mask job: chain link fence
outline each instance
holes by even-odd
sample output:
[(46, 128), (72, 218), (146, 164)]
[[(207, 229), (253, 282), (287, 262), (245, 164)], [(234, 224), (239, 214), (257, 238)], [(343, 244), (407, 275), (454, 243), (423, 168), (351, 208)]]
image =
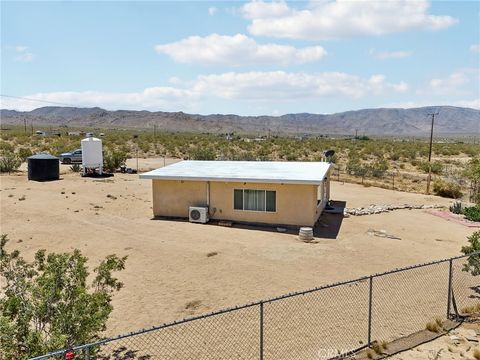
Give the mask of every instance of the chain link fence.
[(119, 360), (176, 359), (255, 359), (266, 360), (309, 359), (314, 360), (344, 357), (370, 345), (375, 341), (391, 341), (424, 329), (428, 322), (437, 319), (460, 319), (480, 309), (480, 278), (467, 264), (480, 265), (480, 252), (469, 255), (457, 257), (395, 270), (349, 281), (328, 285), (271, 299), (194, 317), (125, 335), (35, 357), (30, 360), (51, 359)]

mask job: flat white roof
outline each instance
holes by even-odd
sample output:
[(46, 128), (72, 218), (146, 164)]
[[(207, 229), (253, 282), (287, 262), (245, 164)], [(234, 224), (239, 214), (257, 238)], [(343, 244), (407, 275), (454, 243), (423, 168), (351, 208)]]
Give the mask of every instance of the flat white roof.
[(265, 183), (308, 184), (319, 185), (326, 176), (332, 164), (325, 162), (286, 162), (264, 161), (182, 161), (177, 163), (145, 173), (140, 174), (140, 178), (145, 179), (203, 181), (242, 182)]

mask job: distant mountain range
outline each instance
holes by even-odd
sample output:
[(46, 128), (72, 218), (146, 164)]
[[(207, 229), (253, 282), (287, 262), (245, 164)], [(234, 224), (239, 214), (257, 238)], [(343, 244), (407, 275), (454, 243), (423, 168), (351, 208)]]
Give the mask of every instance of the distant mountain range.
[(358, 110), (326, 115), (306, 113), (289, 114), (281, 116), (241, 116), (230, 114), (197, 115), (180, 112), (158, 112), (121, 110), (109, 111), (99, 108), (55, 107), (43, 107), (27, 112), (21, 112), (13, 110), (0, 110), (1, 124), (22, 125), (26, 119), (27, 124), (76, 127), (113, 128), (151, 128), (156, 126), (159, 131), (177, 131), (224, 133), (231, 132), (257, 134), (354, 134), (357, 130), (359, 135), (404, 135), (429, 136), (430, 120), (429, 113), (439, 112), (435, 119), (435, 135), (456, 135), (479, 134), (480, 128), (480, 110), (448, 106), (437, 106), (406, 109), (384, 108)]

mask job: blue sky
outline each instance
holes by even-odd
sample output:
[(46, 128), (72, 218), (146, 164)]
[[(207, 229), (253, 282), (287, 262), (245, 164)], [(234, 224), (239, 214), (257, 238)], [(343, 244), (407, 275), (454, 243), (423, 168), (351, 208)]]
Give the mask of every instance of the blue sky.
[(1, 1), (1, 94), (45, 101), (34, 101), (3, 96), (1, 107), (25, 110), (56, 103), (78, 106), (98, 106), (109, 109), (128, 109), (198, 113), (235, 113), (245, 115), (274, 115), (299, 112), (328, 113), (372, 107), (411, 107), (429, 105), (450, 105), (480, 108), (480, 4), (476, 1), (366, 1), (324, 0), (304, 2), (263, 1), (241, 2), (207, 2), (199, 1), (165, 2), (64, 1), (42, 2)]

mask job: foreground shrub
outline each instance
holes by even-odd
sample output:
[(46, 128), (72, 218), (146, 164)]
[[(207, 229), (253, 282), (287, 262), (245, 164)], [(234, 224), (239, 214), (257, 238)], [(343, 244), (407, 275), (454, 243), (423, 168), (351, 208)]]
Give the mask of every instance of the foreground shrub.
[(478, 222), (480, 222), (480, 205), (475, 205), (477, 206), (469, 207), (465, 208), (463, 211), (465, 218), (471, 221)]
[(8, 172), (9, 173), (16, 170), (20, 167), (21, 163), (21, 159), (14, 153), (9, 151), (3, 151), (0, 155), (0, 173), (4, 173)]
[(436, 195), (449, 198), (458, 199), (456, 198), (461, 198), (463, 194), (462, 195), (461, 189), (459, 185), (454, 183), (448, 182), (441, 180), (436, 180), (433, 185), (433, 190)]
[(88, 276), (87, 258), (77, 249), (70, 253), (58, 254), (54, 253), (46, 254), (45, 250), (37, 251), (34, 262), (28, 262), (21, 257), (19, 251), (7, 252), (5, 246), (8, 240), (6, 235), (1, 235), (0, 240), (0, 279), (3, 294), (0, 298), (0, 358), (7, 360), (24, 359), (43, 354), (55, 350), (92, 341), (105, 329), (105, 325), (113, 308), (111, 304), (113, 293), (121, 289), (123, 284), (113, 277), (113, 272), (125, 269), (126, 257), (119, 258), (115, 255), (108, 256), (94, 270), (91, 285), (86, 284)]
[[(477, 231), (467, 238), (469, 245), (464, 246), (461, 248), (461, 252), (466, 255), (472, 254), (480, 251), (480, 231)], [(466, 264), (464, 266), (463, 270), (470, 272), (473, 276), (480, 275), (480, 255), (475, 255), (469, 257)]]

